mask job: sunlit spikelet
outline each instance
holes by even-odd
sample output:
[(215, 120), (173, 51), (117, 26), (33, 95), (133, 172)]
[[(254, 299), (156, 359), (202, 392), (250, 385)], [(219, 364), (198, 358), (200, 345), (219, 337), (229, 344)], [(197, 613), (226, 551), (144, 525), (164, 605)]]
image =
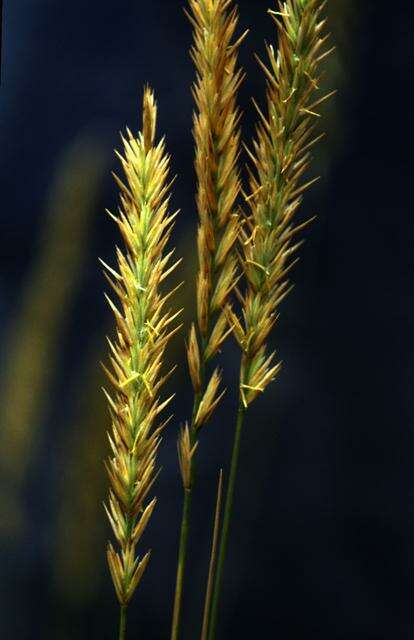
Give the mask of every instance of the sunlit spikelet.
[(199, 404), (197, 412), (194, 419), (194, 428), (197, 430), (208, 421), (211, 415), (219, 403), (225, 392), (219, 393), (219, 389), (221, 381), (221, 375), (218, 369), (215, 369), (208, 383), (203, 396)]
[(237, 281), (237, 261), (232, 250), (239, 234), (239, 216), (235, 206), (240, 190), (240, 184), (237, 166), (240, 138), (239, 127), (240, 113), (236, 103), (237, 93), (244, 76), (237, 65), (238, 50), (245, 34), (236, 41), (235, 36), (238, 20), (237, 10), (229, 0), (189, 0), (190, 10), (188, 15), (194, 30), (194, 42), (191, 53), (196, 67), (197, 77), (193, 90), (196, 106), (194, 117), (194, 135), (196, 151), (195, 165), (197, 178), (197, 204), (199, 216), (198, 248), (199, 258), (199, 272), (197, 284), (198, 326), (200, 332), (202, 359), (207, 360), (215, 355), (227, 336), (227, 321), (222, 309)]
[(198, 344), (197, 340), (196, 331), (194, 324), (192, 324), (189, 336), (189, 343), (187, 347), (187, 355), (188, 365), (193, 386), (193, 387), (197, 394), (201, 389), (202, 384), (201, 382), (200, 359), (200, 353)]
[(166, 154), (164, 140), (155, 145), (156, 105), (151, 89), (146, 88), (143, 102), (143, 130), (135, 139), (129, 131), (123, 141), (123, 154), (120, 158), (126, 181), (116, 180), (121, 189), (121, 205), (116, 220), (125, 243), (126, 252), (117, 251), (117, 271), (104, 264), (107, 278), (117, 296), (119, 307), (109, 301), (116, 320), (116, 340), (109, 341), (111, 370), (105, 369), (113, 388), (112, 395), (106, 393), (112, 419), (111, 452), (107, 467), (111, 488), (106, 510), (118, 547), (108, 546), (108, 561), (118, 599), (121, 605), (128, 604), (149, 560), (148, 552), (141, 561), (136, 556), (136, 546), (155, 507), (155, 498), (148, 505), (147, 500), (156, 475), (156, 457), (162, 426), (157, 424), (158, 416), (171, 399), (161, 401), (159, 395), (160, 388), (167, 377), (160, 374), (166, 344), (176, 329), (174, 322), (177, 315), (165, 307), (169, 295), (161, 293), (160, 284), (177, 264), (170, 265), (171, 253), (165, 251), (175, 216), (168, 213), (168, 188), (169, 158)]
[(184, 489), (189, 491), (191, 483), (191, 460), (197, 448), (198, 442), (191, 446), (189, 428), (187, 423), (184, 428), (181, 429), (180, 436), (178, 442), (178, 453), (180, 468)]
[(292, 259), (301, 243), (296, 241), (296, 236), (307, 223), (295, 227), (293, 220), (301, 204), (303, 193), (312, 182), (302, 179), (311, 161), (310, 149), (320, 137), (314, 135), (314, 122), (318, 115), (316, 108), (331, 94), (319, 97), (320, 63), (330, 51), (325, 51), (327, 37), (322, 34), (325, 22), (320, 16), (324, 5), (320, 0), (289, 0), (279, 4), (279, 11), (270, 11), (278, 30), (278, 51), (268, 44), (267, 49), (269, 64), (259, 63), (267, 78), (267, 108), (264, 114), (256, 104), (259, 117), (257, 136), (249, 153), (251, 167), (249, 171), (250, 183), (250, 195), (246, 197), (251, 213), (246, 217), (241, 236), (242, 263), (247, 282), (247, 291), (242, 295), (243, 319), (242, 324), (228, 307), (227, 314), (237, 339), (243, 350), (241, 385), (241, 397), (246, 407), (261, 392), (278, 373), (280, 365), (272, 365), (273, 358), (266, 355), (266, 340), (278, 317), (277, 309), (291, 289), (287, 275), (294, 263)]

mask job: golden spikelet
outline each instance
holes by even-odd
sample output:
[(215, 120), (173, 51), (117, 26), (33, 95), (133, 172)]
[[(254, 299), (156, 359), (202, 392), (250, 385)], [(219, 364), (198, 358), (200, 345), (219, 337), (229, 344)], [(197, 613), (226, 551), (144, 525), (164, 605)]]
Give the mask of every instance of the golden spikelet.
[(218, 369), (216, 368), (213, 373), (206, 388), (199, 404), (197, 412), (194, 419), (194, 428), (197, 430), (208, 421), (211, 415), (219, 403), (225, 392), (223, 391), (220, 395), (218, 391), (221, 381), (221, 375)]
[(227, 323), (222, 309), (237, 281), (237, 262), (233, 249), (239, 233), (239, 217), (236, 208), (236, 201), (240, 191), (240, 181), (237, 167), (240, 137), (239, 128), (240, 112), (236, 104), (237, 93), (243, 78), (241, 70), (237, 68), (238, 50), (245, 34), (235, 42), (235, 32), (238, 22), (237, 10), (229, 0), (190, 0), (190, 11), (188, 15), (194, 30), (194, 42), (191, 53), (198, 74), (193, 89), (196, 106), (194, 117), (194, 135), (196, 150), (195, 164), (197, 179), (197, 205), (200, 223), (198, 237), (199, 271), (197, 286), (198, 318), (203, 360), (214, 356), (227, 336)]
[(197, 338), (195, 326), (196, 325), (192, 324), (189, 337), (189, 343), (187, 349), (187, 357), (191, 380), (193, 385), (194, 390), (196, 393), (200, 392), (202, 386), (201, 377), (201, 372), (200, 353)]
[(172, 254), (165, 251), (175, 216), (168, 213), (168, 188), (169, 158), (166, 154), (164, 140), (155, 145), (156, 120), (157, 112), (153, 94), (147, 87), (143, 102), (143, 130), (135, 139), (129, 131), (123, 141), (123, 154), (120, 158), (125, 176), (125, 183), (116, 178), (121, 190), (119, 214), (115, 219), (125, 243), (126, 252), (117, 251), (117, 271), (104, 264), (107, 278), (118, 298), (119, 308), (109, 300), (116, 320), (116, 340), (109, 341), (111, 370), (105, 369), (113, 388), (112, 396), (106, 393), (112, 418), (111, 453), (107, 466), (111, 488), (106, 509), (118, 548), (108, 546), (108, 562), (119, 602), (124, 607), (128, 604), (148, 562), (149, 552), (140, 561), (136, 556), (136, 546), (155, 507), (155, 499), (146, 503), (156, 475), (156, 456), (163, 425), (155, 425), (159, 415), (169, 402), (160, 400), (159, 391), (167, 376), (162, 377), (160, 372), (166, 343), (177, 328), (170, 328), (177, 315), (166, 309), (167, 294), (161, 294), (160, 285), (177, 264), (169, 265)]
[(292, 259), (301, 244), (294, 239), (307, 223), (295, 227), (293, 220), (301, 204), (303, 192), (315, 181), (304, 182), (303, 177), (309, 166), (311, 158), (310, 149), (322, 136), (314, 136), (314, 121), (319, 115), (314, 110), (332, 94), (318, 97), (320, 76), (319, 65), (329, 52), (323, 50), (328, 36), (323, 36), (324, 20), (320, 17), (324, 3), (319, 0), (289, 0), (279, 4), (279, 11), (269, 11), (276, 24), (278, 33), (278, 51), (268, 44), (267, 49), (269, 64), (259, 63), (267, 78), (267, 109), (264, 114), (256, 104), (259, 117), (256, 139), (252, 151), (248, 151), (252, 165), (249, 171), (250, 194), (246, 199), (250, 208), (250, 214), (246, 216), (241, 235), (242, 263), (247, 282), (247, 291), (241, 296), (243, 311), (243, 325), (230, 309), (226, 311), (244, 355), (241, 376), (241, 396), (245, 407), (261, 392), (278, 373), (280, 365), (272, 365), (273, 358), (266, 357), (266, 340), (278, 318), (277, 309), (291, 289), (287, 276), (294, 263)]
[(182, 427), (178, 443), (178, 453), (180, 468), (184, 488), (187, 492), (190, 488), (191, 482), (191, 462), (196, 449), (199, 443), (197, 443), (191, 447), (190, 434), (187, 423), (183, 429)]

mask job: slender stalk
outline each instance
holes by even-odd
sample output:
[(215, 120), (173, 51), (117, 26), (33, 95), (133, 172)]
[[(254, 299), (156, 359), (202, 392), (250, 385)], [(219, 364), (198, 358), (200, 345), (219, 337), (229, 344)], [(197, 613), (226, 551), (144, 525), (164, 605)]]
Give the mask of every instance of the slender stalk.
[(190, 515), (192, 499), (192, 490), (185, 490), (181, 528), (179, 549), (178, 558), (176, 584), (172, 628), (171, 640), (175, 640), (178, 638), (181, 626), (181, 617), (182, 609), (181, 605), (182, 601), (184, 577), (187, 552), (187, 546), (189, 533)]
[(240, 454), (241, 438), (242, 429), (246, 410), (241, 398), (240, 397), (233, 446), (229, 479), (226, 495), (223, 519), (223, 524), (218, 555), (216, 573), (213, 592), (208, 636), (209, 640), (214, 640), (216, 636), (216, 632), (223, 573), (225, 559), (227, 551), (230, 527), (235, 488)]
[(207, 640), (208, 636), (208, 627), (211, 608), (211, 604), (217, 560), (217, 550), (219, 539), (220, 527), (223, 480), (223, 472), (220, 470), (215, 512), (213, 535), (211, 550), (209, 569), (206, 593), (202, 628), (200, 640)]
[[(172, 625), (171, 640), (177, 640), (181, 629), (183, 591), (185, 570), (190, 526), (190, 517), (192, 501), (192, 487), (194, 475), (194, 465), (192, 460), (190, 463), (190, 486), (184, 489), (184, 494), (183, 507), (179, 546), (174, 603)], [(190, 433), (194, 431), (191, 428)]]
[[(176, 582), (172, 622), (171, 640), (177, 640), (179, 636), (181, 628), (183, 591), (190, 525), (190, 518), (192, 502), (192, 496), (195, 472), (195, 459), (191, 454), (188, 461), (189, 467), (189, 481), (184, 488), (184, 493), (182, 517), (180, 535), (177, 567)], [(197, 435), (194, 426), (195, 417), (197, 413), (201, 399), (201, 392), (197, 392), (194, 397), (192, 420), (189, 431), (190, 445), (190, 451), (197, 443)], [(202, 361), (200, 369), (203, 378), (205, 364)]]
[(121, 605), (120, 610), (120, 614), (119, 635), (119, 640), (125, 640), (126, 636), (126, 626), (127, 610), (127, 606), (125, 605)]

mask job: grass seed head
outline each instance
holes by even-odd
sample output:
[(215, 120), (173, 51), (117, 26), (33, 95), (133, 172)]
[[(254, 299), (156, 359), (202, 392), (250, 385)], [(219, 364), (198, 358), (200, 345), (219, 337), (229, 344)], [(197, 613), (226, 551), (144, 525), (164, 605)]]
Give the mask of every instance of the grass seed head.
[(168, 341), (178, 328), (174, 325), (178, 314), (165, 307), (170, 295), (162, 292), (161, 284), (176, 267), (177, 262), (171, 264), (172, 252), (166, 253), (166, 247), (171, 231), (175, 215), (168, 212), (168, 190), (169, 158), (166, 154), (164, 141), (155, 144), (157, 109), (152, 91), (147, 87), (144, 92), (142, 132), (135, 138), (129, 130), (123, 138), (123, 153), (119, 155), (125, 179), (116, 179), (121, 191), (119, 212), (115, 219), (125, 243), (125, 251), (117, 250), (117, 269), (104, 265), (107, 278), (117, 298), (117, 304), (107, 298), (116, 321), (116, 338), (109, 342), (111, 367), (104, 369), (113, 389), (112, 393), (106, 392), (112, 421), (112, 432), (110, 436), (111, 455), (106, 464), (111, 487), (106, 510), (117, 544), (108, 546), (108, 562), (117, 596), (122, 606), (129, 602), (141, 578), (149, 560), (149, 552), (140, 561), (136, 554), (136, 547), (147, 525), (156, 504), (155, 498), (147, 502), (157, 474), (157, 452), (163, 425), (157, 425), (158, 416), (172, 399), (161, 400), (159, 394), (161, 387), (169, 375), (161, 375), (164, 352)]
[(325, 3), (321, 0), (288, 0), (279, 3), (278, 11), (270, 11), (278, 32), (278, 48), (267, 45), (268, 64), (258, 60), (267, 80), (267, 106), (264, 112), (256, 105), (258, 120), (256, 139), (248, 153), (251, 163), (249, 168), (250, 194), (246, 198), (250, 211), (245, 220), (241, 235), (241, 261), (248, 288), (243, 297), (243, 325), (229, 308), (226, 312), (237, 339), (245, 354), (241, 382), (242, 398), (246, 405), (253, 401), (279, 372), (280, 365), (274, 366), (266, 354), (266, 341), (278, 317), (278, 307), (292, 288), (287, 277), (302, 242), (292, 242), (305, 225), (294, 225), (294, 217), (302, 202), (303, 193), (314, 181), (304, 182), (303, 177), (311, 162), (310, 149), (320, 136), (314, 137), (314, 122), (319, 114), (314, 110), (332, 94), (319, 96), (320, 64), (325, 57), (326, 37), (322, 35), (324, 24), (321, 13)]
[(222, 307), (226, 302), (237, 281), (236, 263), (232, 251), (238, 236), (240, 218), (236, 203), (240, 190), (238, 164), (240, 140), (239, 124), (240, 114), (236, 101), (238, 90), (244, 76), (237, 63), (238, 51), (245, 34), (237, 40), (235, 35), (238, 23), (238, 12), (229, 0), (190, 0), (188, 16), (193, 26), (194, 38), (191, 54), (198, 74), (193, 89), (196, 108), (194, 115), (194, 135), (196, 150), (195, 164), (197, 179), (197, 205), (200, 222), (198, 238), (199, 272), (197, 283), (198, 326), (204, 351), (201, 357), (206, 358), (208, 344), (208, 359), (215, 354), (228, 334), (223, 328)]

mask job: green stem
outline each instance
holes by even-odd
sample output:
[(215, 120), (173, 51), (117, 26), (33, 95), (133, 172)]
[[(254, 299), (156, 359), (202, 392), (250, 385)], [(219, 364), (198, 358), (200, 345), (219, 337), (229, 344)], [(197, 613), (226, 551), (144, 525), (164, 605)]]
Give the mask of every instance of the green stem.
[(126, 626), (127, 610), (127, 606), (125, 605), (121, 605), (120, 612), (119, 636), (119, 640), (125, 640), (126, 638)]
[(192, 496), (192, 488), (185, 490), (183, 508), (178, 558), (175, 595), (174, 604), (172, 625), (171, 640), (178, 640), (181, 625), (182, 603), (183, 588), (185, 568), (187, 552)]
[(241, 434), (245, 412), (245, 407), (240, 399), (238, 411), (231, 462), (230, 472), (224, 510), (223, 523), (217, 562), (217, 566), (212, 599), (212, 602), (208, 636), (209, 640), (215, 640), (216, 634), (221, 589), (224, 564), (227, 550), (230, 525), (234, 496), (240, 452)]
[[(171, 635), (171, 640), (178, 640), (181, 627), (183, 590), (190, 524), (190, 519), (192, 500), (192, 496), (195, 473), (195, 461), (193, 456), (190, 462), (190, 484), (188, 488), (184, 490), (183, 511), (182, 516), (180, 536), (177, 569)], [(197, 440), (197, 435), (194, 426), (194, 422), (202, 397), (201, 391), (195, 394), (194, 399), (192, 421), (190, 428), (190, 446), (193, 447)], [(204, 362), (202, 362), (201, 369), (202, 381), (204, 378)]]

